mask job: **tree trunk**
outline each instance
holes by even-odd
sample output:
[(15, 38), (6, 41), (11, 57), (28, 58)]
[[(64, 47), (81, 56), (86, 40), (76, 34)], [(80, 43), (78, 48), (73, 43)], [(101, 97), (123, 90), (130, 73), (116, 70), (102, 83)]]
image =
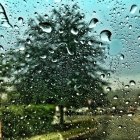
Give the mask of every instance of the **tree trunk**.
[(64, 123), (64, 106), (62, 105), (59, 106), (60, 112), (60, 126), (63, 127)]

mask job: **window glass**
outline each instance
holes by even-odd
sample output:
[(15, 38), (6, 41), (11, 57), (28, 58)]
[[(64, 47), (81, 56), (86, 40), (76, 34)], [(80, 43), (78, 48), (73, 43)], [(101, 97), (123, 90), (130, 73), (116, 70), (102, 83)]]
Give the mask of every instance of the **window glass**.
[(140, 60), (140, 37), (139, 33), (140, 11), (139, 7), (140, 3), (138, 0), (56, 0), (1, 0), (0, 3), (0, 139), (9, 140), (21, 139), (38, 140), (74, 139), (119, 140), (131, 140), (140, 139), (140, 83), (139, 78)]

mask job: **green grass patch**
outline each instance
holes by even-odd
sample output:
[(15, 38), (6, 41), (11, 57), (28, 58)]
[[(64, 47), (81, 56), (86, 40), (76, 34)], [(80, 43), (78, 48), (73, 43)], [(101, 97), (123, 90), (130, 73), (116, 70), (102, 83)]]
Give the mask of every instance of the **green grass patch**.
[(55, 125), (54, 128), (56, 132), (54, 132), (38, 136), (33, 137), (28, 140), (56, 140), (63, 139), (61, 140), (65, 139), (75, 137), (81, 134), (84, 134), (86, 132), (90, 133), (90, 131), (91, 129), (93, 133), (93, 130), (97, 127), (97, 123), (95, 119), (92, 118), (94, 117), (90, 117), (86, 116), (86, 119), (80, 120), (82, 119), (76, 120), (72, 120), (72, 122), (70, 123), (65, 123), (63, 130), (59, 130), (58, 132), (58, 129), (59, 125)]

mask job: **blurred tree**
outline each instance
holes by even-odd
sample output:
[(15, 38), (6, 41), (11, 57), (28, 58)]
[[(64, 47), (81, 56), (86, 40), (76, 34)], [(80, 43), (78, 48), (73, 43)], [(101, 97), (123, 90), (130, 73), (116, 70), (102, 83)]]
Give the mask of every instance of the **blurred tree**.
[(103, 44), (94, 34), (93, 28), (86, 23), (84, 19), (85, 16), (82, 12), (81, 14), (78, 5), (71, 6), (65, 5), (58, 9), (54, 9), (49, 17), (48, 15), (42, 16), (38, 15), (36, 19), (31, 19), (29, 22), (29, 27), (26, 32), (26, 39), (18, 39), (18, 48), (14, 50), (11, 50), (7, 53), (13, 65), (11, 69), (11, 73), (13, 78), (12, 82), (13, 82), (21, 96), (21, 102), (26, 104), (33, 103), (45, 103), (46, 101), (60, 106), (60, 111), (61, 115), (60, 122), (62, 125), (64, 121), (63, 116), (63, 106), (73, 106), (77, 107), (84, 106), (88, 101), (92, 99), (96, 102), (96, 106), (100, 105), (104, 105), (106, 101), (106, 96), (104, 92), (104, 86), (108, 84), (107, 82), (102, 80), (100, 75), (103, 73), (105, 74), (109, 71), (104, 68), (100, 65), (105, 62), (104, 61), (106, 57), (104, 49), (102, 45)]

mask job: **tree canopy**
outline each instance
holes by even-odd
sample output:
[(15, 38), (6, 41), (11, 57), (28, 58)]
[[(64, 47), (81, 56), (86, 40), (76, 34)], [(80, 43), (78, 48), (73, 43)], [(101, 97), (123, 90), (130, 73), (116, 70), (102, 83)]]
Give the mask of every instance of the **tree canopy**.
[(93, 27), (88, 25), (90, 24), (85, 20), (85, 15), (82, 13), (77, 5), (70, 6), (66, 5), (58, 9), (53, 9), (52, 14), (43, 16), (39, 15), (34, 19), (30, 19), (28, 24), (28, 28), (25, 33), (25, 39), (18, 39), (17, 47), (8, 51), (6, 55), (9, 57), (8, 63), (10, 63), (10, 69), (11, 81), (14, 85), (20, 94), (22, 103), (38, 103), (51, 102), (59, 105), (70, 106), (83, 106), (89, 99), (93, 101), (98, 105), (104, 104), (106, 97), (104, 91), (104, 86), (108, 84), (107, 82), (102, 80), (100, 75), (103, 73), (105, 74), (109, 71), (102, 66), (106, 57), (104, 49), (103, 44), (100, 39), (95, 36)]

